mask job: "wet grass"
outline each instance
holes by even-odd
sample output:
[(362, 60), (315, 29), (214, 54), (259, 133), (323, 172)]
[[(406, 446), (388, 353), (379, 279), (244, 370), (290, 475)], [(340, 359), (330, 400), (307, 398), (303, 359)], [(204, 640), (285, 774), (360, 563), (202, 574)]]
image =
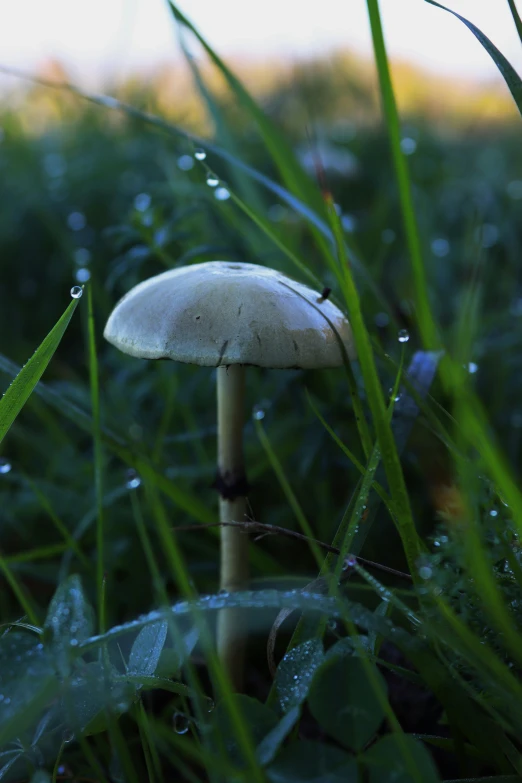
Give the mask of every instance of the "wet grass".
[[(41, 135), (26, 135), (12, 109), (2, 113), (0, 247), (2, 251), (0, 370), (6, 392), (0, 404), (1, 571), (5, 586), (0, 595), (0, 778), (5, 780), (204, 781), (357, 781), (518, 780), (522, 774), (520, 747), (520, 536), (522, 506), (519, 478), (522, 424), (519, 360), (522, 340), (519, 205), (522, 195), (518, 126), (442, 137), (419, 118), (403, 120), (397, 110), (376, 1), (368, 4), (383, 105), (383, 126), (326, 131), (316, 169), (306, 173), (280, 124), (259, 106), (206, 42), (199, 39), (229, 87), (234, 105), (216, 99), (193, 61), (195, 83), (216, 127), (209, 141), (151, 115), (96, 96), (53, 95), (69, 121)], [(351, 319), (359, 360), (333, 371), (249, 371), (245, 447), (250, 481), (249, 514), (273, 534), (251, 533), (251, 589), (238, 595), (218, 595), (217, 497), (215, 490), (215, 373), (212, 369), (131, 359), (102, 341), (103, 326), (116, 300), (138, 282), (170, 267), (219, 258), (270, 265), (331, 294)], [(250, 633), (245, 694), (234, 695), (213, 650), (216, 610), (240, 606)], [(351, 176), (329, 168), (328, 150), (351, 156)], [(482, 41), (505, 75), (516, 100), (520, 84), (487, 42)], [(238, 109), (249, 132), (246, 157), (236, 123)], [(173, 5), (174, 22), (196, 34), (189, 22)], [(72, 286), (83, 287), (83, 296), (70, 300)]]

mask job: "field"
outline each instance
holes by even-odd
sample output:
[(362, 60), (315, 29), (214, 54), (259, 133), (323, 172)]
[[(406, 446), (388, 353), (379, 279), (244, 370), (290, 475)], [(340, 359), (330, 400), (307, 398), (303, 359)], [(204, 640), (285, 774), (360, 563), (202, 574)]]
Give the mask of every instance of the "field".
[[(418, 783), (522, 780), (521, 488), (522, 428), (522, 156), (520, 145), (522, 81), (480, 31), (472, 30), (499, 66), (499, 83), (480, 90), (417, 74), (403, 63), (390, 68), (381, 34), (377, 0), (368, 0), (375, 51), (373, 66), (339, 52), (331, 63), (246, 70), (244, 82), (201, 40), (207, 61), (188, 59), (176, 104), (171, 103), (173, 73), (118, 87), (118, 99), (76, 90), (56, 63), (0, 104), (0, 541), (0, 781), (320, 783)], [(248, 536), (249, 577), (237, 591), (224, 590), (220, 562), (219, 494), (216, 490), (216, 380), (226, 371), (211, 366), (134, 358), (103, 339), (104, 326), (118, 300), (138, 283), (172, 268), (218, 260), (273, 267), (341, 308), (350, 322), (358, 358), (333, 369), (246, 367), (244, 454), (249, 490), (239, 523)], [(223, 616), (234, 626), (233, 664), (215, 643)], [(174, 22), (190, 31), (190, 23), (173, 6)]]

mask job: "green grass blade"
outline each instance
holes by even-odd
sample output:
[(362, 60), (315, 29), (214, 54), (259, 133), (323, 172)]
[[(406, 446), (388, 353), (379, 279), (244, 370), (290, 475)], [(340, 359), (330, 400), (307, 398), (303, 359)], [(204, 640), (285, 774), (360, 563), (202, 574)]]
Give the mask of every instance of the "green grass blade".
[[(460, 20), (475, 36), (493, 60), (504, 79), (521, 114), (522, 114), (522, 80), (507, 59), (487, 37), (471, 22), (456, 12), (433, 0), (424, 0), (430, 4), (448, 12)], [(517, 24), (517, 29), (520, 35), (519, 23)]]
[(104, 521), (103, 498), (103, 461), (100, 410), (99, 377), (98, 360), (97, 356), (93, 304), (92, 284), (87, 289), (88, 299), (88, 347), (90, 386), (93, 430), (94, 471), (96, 506), (97, 511), (96, 534), (96, 577), (100, 634), (106, 629), (104, 591), (105, 593), (104, 580), (105, 561), (104, 552)]
[(20, 606), (32, 625), (37, 626), (39, 625), (39, 620), (31, 602), (25, 591), (24, 587), (20, 584), (10, 568), (2, 553), (0, 551), (0, 570), (4, 576), (6, 581), (10, 587), (18, 601)]
[(320, 569), (323, 561), (323, 556), (320, 548), (315, 542), (316, 537), (296, 497), (280, 462), (272, 447), (264, 428), (259, 420), (255, 419), (254, 422), (256, 433), (265, 452), (293, 513), (300, 526), (303, 533), (309, 540), (309, 545)]
[(60, 342), (78, 304), (79, 299), (73, 299), (62, 316), (37, 349), (33, 355), (20, 371), (0, 400), (0, 442), (2, 441), (22, 408), (27, 401), (48, 365)]
[(364, 320), (359, 297), (352, 274), (349, 260), (346, 256), (339, 219), (331, 201), (328, 213), (331, 220), (332, 229), (336, 236), (340, 265), (344, 272), (343, 283), (343, 291), (350, 315), (350, 320), (353, 332), (369, 405), (386, 475), (395, 512), (395, 518), (411, 573), (415, 579), (416, 571), (415, 563), (420, 552), (420, 544), (414, 522), (396, 443), (392, 431), (375, 362), (370, 339)]
[[(24, 478), (31, 491), (34, 493), (43, 509), (50, 518), (58, 532), (64, 540), (66, 547), (72, 550), (76, 554), (82, 565), (88, 569), (90, 568), (90, 562), (79, 546), (77, 542), (71, 534), (65, 524), (57, 514), (48, 499), (40, 489), (30, 477), (26, 476)], [(59, 551), (62, 551), (63, 547), (59, 545)], [(26, 554), (31, 554), (31, 551)], [(55, 547), (58, 545), (53, 545)]]
[(432, 317), (426, 277), (423, 263), (420, 238), (413, 203), (408, 167), (400, 145), (401, 136), (398, 111), (392, 84), (381, 21), (378, 0), (367, 0), (368, 11), (372, 35), (375, 58), (377, 66), (384, 114), (388, 131), (392, 156), (399, 193), (404, 229), (412, 267), (415, 295), (416, 315), (424, 346), (428, 349), (438, 348), (439, 344), (436, 325)]
[(515, 0), (507, 0), (510, 10), (512, 14), (513, 20), (517, 29), (517, 32), (522, 43), (522, 21), (519, 14), (515, 4)]

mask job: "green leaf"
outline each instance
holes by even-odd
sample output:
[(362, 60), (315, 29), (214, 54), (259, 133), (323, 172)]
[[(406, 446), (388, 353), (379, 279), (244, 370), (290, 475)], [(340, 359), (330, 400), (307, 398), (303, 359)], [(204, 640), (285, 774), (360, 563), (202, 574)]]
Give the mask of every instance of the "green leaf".
[(287, 712), (279, 722), (264, 738), (259, 744), (256, 750), (256, 755), (260, 763), (264, 766), (270, 763), (275, 756), (281, 745), (297, 722), (300, 716), (300, 706), (295, 706)]
[[(211, 746), (217, 751), (221, 748), (225, 748), (227, 758), (239, 766), (244, 766), (244, 757), (241, 751), (230, 715), (228, 705), (221, 701), (212, 713), (208, 728), (208, 735)], [(253, 698), (240, 694), (233, 694), (232, 698), (253, 741), (256, 746), (273, 730), (278, 722), (277, 716), (270, 708)]]
[(44, 626), (44, 638), (54, 655), (58, 670), (63, 674), (68, 674), (75, 651), (79, 645), (92, 635), (94, 627), (94, 613), (84, 594), (80, 578), (76, 575), (72, 575), (59, 585), (50, 603)]
[(179, 643), (176, 641), (173, 647), (164, 647), (162, 651), (155, 671), (155, 676), (163, 678), (169, 678), (178, 674), (184, 662), (189, 657), (197, 643), (199, 636), (199, 629), (195, 626), (182, 635)]
[(55, 667), (47, 649), (30, 634), (11, 632), (0, 637), (0, 745), (5, 745), (20, 736), (41, 717), (41, 712), (57, 693), (59, 688), (59, 683), (55, 675)]
[[(422, 783), (438, 783), (440, 779), (433, 761), (429, 753), (422, 743), (407, 735), (403, 735), (400, 742), (397, 735), (390, 734), (378, 740), (362, 757), (369, 770), (369, 783), (416, 783), (419, 778), (419, 772), (422, 776)], [(405, 749), (413, 764), (413, 774), (409, 771), (405, 754)]]
[(358, 772), (356, 762), (343, 750), (317, 742), (305, 740), (290, 745), (279, 755), (276, 761), (267, 771), (268, 780), (272, 783), (358, 783)]
[[(324, 663), (315, 676), (308, 701), (311, 712), (324, 730), (339, 742), (349, 748), (357, 751), (362, 749), (371, 739), (379, 727), (385, 715), (383, 708), (367, 675), (365, 667), (360, 659), (348, 655), (343, 657), (336, 656)], [(379, 671), (375, 668), (374, 675), (380, 682), (382, 690), (386, 692), (386, 684)]]
[(504, 79), (521, 114), (522, 114), (522, 80), (506, 58), (478, 27), (456, 12), (433, 0), (425, 0), (430, 4), (448, 12), (460, 20), (475, 36), (493, 60)]
[(150, 676), (154, 675), (166, 640), (168, 629), (168, 621), (160, 621), (160, 622), (144, 627), (139, 633), (132, 646), (128, 663), (128, 674)]
[(313, 678), (318, 668), (324, 662), (324, 653), (322, 640), (315, 638), (306, 641), (290, 650), (283, 658), (279, 664), (275, 679), (275, 688), (278, 696), (281, 709), (285, 713), (302, 704), (307, 698)]
[(98, 661), (87, 663), (80, 660), (75, 668), (73, 676), (64, 680), (60, 701), (56, 708), (57, 718), (64, 719), (66, 730), (75, 735), (99, 733), (107, 728), (108, 711), (116, 715), (120, 715), (129, 709), (135, 696), (136, 686), (119, 677), (113, 668)]
[(78, 304), (78, 300), (76, 299), (71, 302), (62, 316), (15, 378), (0, 400), (0, 443), (5, 436), (43, 374), (58, 346)]

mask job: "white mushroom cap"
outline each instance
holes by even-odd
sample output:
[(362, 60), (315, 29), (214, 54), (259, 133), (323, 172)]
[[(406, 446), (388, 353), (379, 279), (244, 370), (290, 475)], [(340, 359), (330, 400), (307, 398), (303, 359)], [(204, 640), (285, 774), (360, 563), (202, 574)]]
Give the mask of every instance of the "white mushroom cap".
[(104, 337), (122, 351), (136, 357), (150, 359), (167, 358), (183, 362), (209, 366), (247, 364), (271, 368), (324, 368), (340, 366), (344, 362), (341, 341), (350, 359), (355, 356), (350, 325), (340, 310), (330, 301), (306, 286), (274, 270), (253, 264), (215, 261), (174, 269), (149, 279), (133, 288), (115, 307), (105, 327)]

